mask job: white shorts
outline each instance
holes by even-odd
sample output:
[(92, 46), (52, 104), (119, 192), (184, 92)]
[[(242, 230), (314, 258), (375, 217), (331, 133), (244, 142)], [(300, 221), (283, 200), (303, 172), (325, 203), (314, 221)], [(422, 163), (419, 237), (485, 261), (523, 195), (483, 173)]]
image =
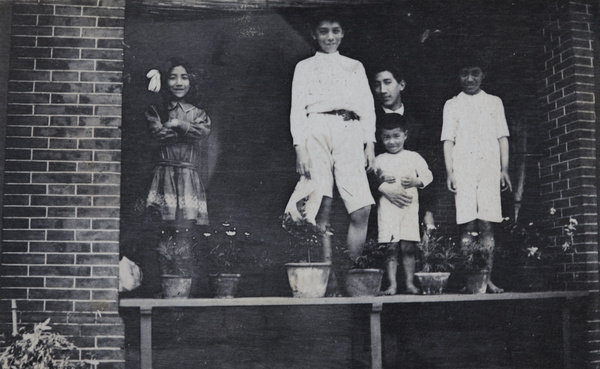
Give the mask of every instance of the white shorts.
[(499, 168), (483, 168), (476, 170), (472, 167), (471, 172), (465, 175), (461, 175), (461, 173), (455, 173), (457, 191), (455, 195), (456, 215), (457, 224), (464, 224), (477, 219), (492, 222), (502, 222), (500, 178), (501, 180)]
[(311, 162), (310, 170), (312, 179), (318, 180), (323, 186), (323, 196), (333, 197), (333, 188), (334, 182), (349, 214), (363, 207), (373, 205), (374, 201), (371, 194), (365, 167), (363, 132), (360, 121), (352, 120), (344, 121), (342, 116), (313, 113), (308, 118), (311, 135), (307, 141), (307, 149)]
[(400, 208), (392, 203), (386, 198), (382, 196), (379, 201), (378, 212), (378, 243), (398, 242), (402, 240), (420, 242), (419, 213), (419, 208), (418, 201), (414, 201), (408, 206), (404, 208)]

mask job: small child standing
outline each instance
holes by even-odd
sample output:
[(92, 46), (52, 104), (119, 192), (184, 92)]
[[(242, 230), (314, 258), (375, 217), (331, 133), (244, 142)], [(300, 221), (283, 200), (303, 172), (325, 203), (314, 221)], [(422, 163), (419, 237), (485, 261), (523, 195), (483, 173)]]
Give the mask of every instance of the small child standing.
[(401, 208), (395, 205), (384, 196), (380, 197), (378, 209), (378, 243), (388, 243), (388, 257), (386, 261), (386, 274), (390, 283), (389, 288), (382, 293), (392, 295), (397, 293), (397, 284), (396, 277), (399, 251), (402, 250), (402, 262), (406, 285), (406, 293), (415, 294), (420, 292), (414, 284), (415, 260), (415, 253), (416, 243), (420, 241), (418, 189), (422, 189), (433, 181), (433, 176), (422, 156), (415, 152), (403, 149), (405, 142), (408, 137), (407, 123), (405, 118), (398, 114), (387, 114), (382, 120), (380, 137), (386, 152), (377, 156), (375, 165), (379, 176), (383, 181), (379, 188), (389, 192), (404, 190), (414, 199), (408, 206)]
[[(473, 243), (475, 236), (479, 235), (483, 245), (492, 251), (488, 263), (491, 272), (495, 242), (492, 223), (502, 221), (500, 192), (507, 189), (513, 191), (508, 172), (509, 150), (508, 136), (509, 132), (501, 99), (483, 91), (480, 86), (486, 75), (481, 61), (473, 59), (463, 61), (459, 73), (459, 79), (463, 92), (446, 102), (443, 112), (443, 123), (441, 139), (443, 145), (448, 189), (455, 194), (456, 220), (461, 229), (461, 245), (463, 249)], [(502, 293), (503, 289), (496, 286), (489, 278), (487, 285), (487, 293)]]
[[(189, 65), (182, 59), (174, 58), (169, 60), (165, 69), (161, 72), (152, 69), (147, 76), (152, 79), (148, 89), (157, 92), (161, 92), (162, 104), (152, 105), (146, 110), (145, 115), (151, 136), (158, 144), (158, 158), (145, 205), (161, 220), (158, 238), (158, 261), (161, 274), (172, 274), (166, 255), (174, 254), (178, 258), (174, 261), (181, 273), (192, 276), (193, 272), (191, 245), (196, 231), (195, 226), (203, 226), (209, 223), (205, 190), (201, 178), (201, 172), (206, 170), (206, 165), (202, 165), (208, 137), (211, 131), (211, 121), (206, 112), (193, 104), (197, 88), (194, 75)], [(167, 88), (160, 89), (161, 83)]]

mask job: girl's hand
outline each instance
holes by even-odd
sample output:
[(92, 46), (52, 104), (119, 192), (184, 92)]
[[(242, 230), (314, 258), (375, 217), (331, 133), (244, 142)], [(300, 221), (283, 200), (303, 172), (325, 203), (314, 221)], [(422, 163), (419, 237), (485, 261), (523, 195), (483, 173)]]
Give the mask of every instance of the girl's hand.
[(512, 185), (510, 179), (510, 177), (507, 170), (502, 170), (501, 173), (501, 191), (504, 191), (508, 189), (511, 193), (512, 191)]
[(401, 183), (404, 188), (418, 187), (422, 187), (422, 181), (421, 181), (415, 177), (409, 176), (405, 176), (401, 178)]
[(454, 177), (453, 172), (451, 172), (447, 174), (447, 186), (450, 191), (454, 193), (456, 193), (457, 186), (456, 185), (456, 181)]
[(180, 124), (178, 119), (170, 119), (170, 120), (164, 123), (163, 126), (166, 128), (172, 129), (178, 127)]
[(295, 146), (297, 159), (296, 162), (296, 172), (301, 176), (305, 176), (307, 179), (311, 179), (310, 173), (311, 163), (310, 158), (305, 148), (297, 145)]

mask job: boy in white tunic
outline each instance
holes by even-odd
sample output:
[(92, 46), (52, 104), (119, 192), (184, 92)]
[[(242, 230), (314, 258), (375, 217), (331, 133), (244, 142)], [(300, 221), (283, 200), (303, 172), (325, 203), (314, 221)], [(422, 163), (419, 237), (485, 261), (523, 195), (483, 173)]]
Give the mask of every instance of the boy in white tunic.
[(420, 240), (418, 190), (423, 188), (432, 182), (433, 176), (422, 156), (415, 152), (404, 149), (404, 143), (408, 136), (406, 119), (402, 115), (394, 114), (388, 114), (382, 118), (381, 133), (381, 140), (387, 152), (376, 156), (376, 168), (379, 177), (385, 180), (378, 189), (390, 192), (404, 191), (412, 197), (412, 202), (404, 208), (395, 205), (384, 196), (380, 197), (378, 209), (378, 243), (388, 243), (388, 258), (386, 262), (386, 274), (391, 285), (383, 294), (392, 295), (397, 292), (397, 285), (396, 276), (399, 247), (402, 251), (402, 262), (405, 276), (406, 288), (407, 293), (415, 294), (419, 292), (418, 288), (414, 285), (415, 259), (415, 246)]
[[(302, 182), (311, 181), (315, 189), (310, 196), (317, 196), (321, 207), (311, 205), (311, 209), (318, 209), (318, 214), (302, 214), (311, 223), (316, 222), (321, 231), (325, 231), (329, 223), (332, 204), (332, 190), (335, 183), (350, 217), (347, 240), (350, 257), (354, 260), (361, 255), (366, 236), (369, 214), (374, 201), (371, 194), (365, 169), (371, 170), (374, 163), (375, 121), (374, 104), (364, 67), (359, 61), (340, 55), (337, 50), (344, 36), (342, 24), (335, 14), (322, 15), (312, 30), (312, 36), (318, 43), (320, 50), (313, 56), (299, 62), (296, 66), (293, 78), (290, 120), (290, 128), (297, 157), (295, 170), (302, 177), (296, 191), (302, 190)], [(331, 241), (326, 231), (322, 239), (325, 261), (331, 261)]]
[[(509, 144), (508, 140), (509, 132), (501, 99), (481, 91), (481, 84), (486, 75), (479, 61), (464, 62), (458, 73), (463, 92), (446, 102), (443, 113), (443, 123), (441, 139), (443, 145), (448, 189), (455, 193), (456, 215), (457, 224), (461, 225), (461, 247), (471, 244), (478, 235), (482, 243), (491, 250), (489, 264), (491, 270), (493, 260), (494, 236), (492, 223), (502, 222), (500, 190), (512, 189), (508, 171)], [(490, 278), (487, 285), (487, 293), (502, 293), (504, 290), (494, 285)]]

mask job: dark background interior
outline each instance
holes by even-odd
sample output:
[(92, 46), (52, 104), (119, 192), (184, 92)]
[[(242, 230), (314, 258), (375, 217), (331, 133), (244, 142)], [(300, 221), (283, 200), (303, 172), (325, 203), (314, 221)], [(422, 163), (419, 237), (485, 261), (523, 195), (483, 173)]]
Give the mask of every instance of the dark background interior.
[[(207, 191), (210, 217), (213, 224), (229, 221), (239, 229), (252, 232), (254, 237), (262, 240), (272, 262), (263, 268), (280, 271), (286, 259), (287, 235), (281, 230), (279, 218), (296, 181), (294, 153), (289, 132), (289, 109), (292, 74), (296, 63), (314, 53), (314, 44), (306, 24), (311, 15), (318, 9), (293, 7), (246, 11), (173, 9), (155, 14), (135, 4), (128, 8), (126, 21), (125, 78), (123, 110), (123, 163), (121, 252), (141, 264), (146, 273), (146, 280), (140, 294), (150, 293), (158, 288), (154, 255), (155, 235), (151, 232), (156, 226), (144, 221), (139, 211), (146, 196), (151, 177), (155, 147), (148, 134), (142, 111), (159, 97), (147, 90), (146, 72), (154, 68), (160, 68), (169, 57), (180, 56), (188, 60), (203, 78), (200, 87), (203, 99), (202, 105), (214, 122), (210, 141), (213, 175)], [(439, 136), (443, 103), (460, 91), (456, 75), (456, 57), (465, 53), (482, 53), (491, 65), (484, 87), (485, 91), (503, 98), (512, 135), (512, 149), (518, 154), (522, 132), (517, 129), (519, 124), (531, 133), (526, 152), (533, 153), (539, 150), (535, 141), (540, 123), (535, 96), (541, 43), (535, 2), (472, 2), (449, 5), (439, 1), (428, 6), (409, 2), (398, 5), (360, 5), (335, 8), (345, 20), (345, 37), (339, 52), (363, 62), (368, 73), (382, 62), (390, 60), (403, 67), (407, 86), (402, 95), (408, 109), (428, 127), (428, 134)], [(444, 189), (445, 175), (438, 172), (433, 185), (438, 189), (438, 222), (451, 224), (454, 216), (451, 197)], [(347, 224), (347, 215), (340, 201), (336, 201), (333, 224), (338, 240), (342, 242)], [(257, 273), (255, 265), (239, 265), (243, 272)], [(533, 201), (535, 195), (535, 180), (526, 187)], [(283, 284), (283, 290), (263, 292), (271, 296), (289, 293)], [(528, 178), (536, 177), (536, 167), (533, 161)], [(200, 295), (205, 282), (196, 283)], [(429, 149), (438, 151), (441, 160), (441, 145)], [(512, 163), (523, 159), (514, 153)]]
[[(212, 118), (214, 130), (211, 139), (213, 175), (207, 190), (211, 222), (218, 224), (227, 220), (261, 240), (270, 262), (255, 265), (250, 261), (239, 266), (243, 276), (238, 296), (291, 296), (283, 264), (291, 260), (286, 252), (287, 237), (278, 220), (297, 179), (289, 123), (290, 88), (294, 66), (300, 60), (312, 55), (315, 49), (305, 22), (317, 8), (295, 7), (248, 10), (197, 9), (166, 7), (156, 11), (133, 0), (127, 8), (125, 33), (125, 76), (123, 114), (121, 252), (140, 264), (145, 274), (142, 288), (123, 295), (151, 297), (160, 290), (155, 259), (155, 227), (141, 216), (139, 205), (145, 200), (152, 172), (154, 146), (147, 131), (142, 111), (158, 97), (147, 91), (146, 71), (161, 66), (168, 57), (183, 56), (202, 74), (203, 107)], [(544, 131), (536, 95), (542, 62), (541, 17), (544, 1), (487, 1), (435, 2), (403, 1), (381, 5), (359, 5), (336, 8), (347, 19), (341, 53), (361, 61), (369, 72), (383, 59), (393, 60), (404, 68), (407, 87), (403, 95), (407, 108), (430, 128), (431, 134), (439, 135), (443, 102), (460, 92), (454, 60), (464, 52), (481, 51), (492, 64), (483, 89), (503, 99), (511, 133), (511, 166), (527, 158), (526, 210), (537, 208), (537, 169), (535, 155), (543, 150)], [(368, 339), (365, 331), (368, 312), (351, 308), (285, 308), (279, 307), (190, 310), (181, 309), (155, 312), (155, 367), (202, 368), (368, 368)], [(501, 304), (463, 305), (411, 305), (384, 312), (384, 351), (386, 367), (421, 368), (561, 368), (560, 335), (544, 321), (561, 319), (556, 307), (519, 305), (510, 309)], [(444, 188), (445, 177), (437, 175), (438, 203), (437, 221), (451, 225), (454, 220), (452, 199)], [(128, 340), (128, 367), (137, 363), (137, 315), (123, 310)], [(193, 296), (207, 296), (205, 274), (215, 267), (200, 260)], [(343, 206), (336, 199), (333, 225), (342, 241), (347, 219)], [(505, 212), (511, 211), (511, 194), (505, 194)], [(350, 337), (356, 333), (365, 345), (356, 347)], [(508, 321), (517, 321), (521, 330), (511, 327)], [(529, 138), (526, 147), (521, 144), (526, 131)]]

